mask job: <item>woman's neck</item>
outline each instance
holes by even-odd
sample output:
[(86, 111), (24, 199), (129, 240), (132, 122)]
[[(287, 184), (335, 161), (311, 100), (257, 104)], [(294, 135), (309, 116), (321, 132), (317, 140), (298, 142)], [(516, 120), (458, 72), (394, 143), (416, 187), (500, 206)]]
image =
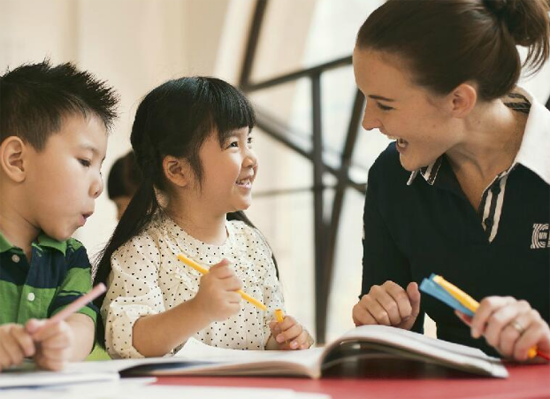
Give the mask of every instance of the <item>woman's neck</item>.
[(520, 148), (528, 115), (511, 109), (500, 100), (477, 110), (463, 122), (464, 134), (464, 140), (446, 153), (455, 172), (467, 170), (469, 175), (475, 174), (481, 179), (490, 181), (498, 174), (511, 166)]
[(172, 199), (165, 210), (172, 220), (188, 234), (198, 240), (208, 244), (217, 245), (223, 245), (227, 239), (226, 222), (226, 213), (216, 214), (203, 205), (198, 201), (183, 201), (176, 199)]

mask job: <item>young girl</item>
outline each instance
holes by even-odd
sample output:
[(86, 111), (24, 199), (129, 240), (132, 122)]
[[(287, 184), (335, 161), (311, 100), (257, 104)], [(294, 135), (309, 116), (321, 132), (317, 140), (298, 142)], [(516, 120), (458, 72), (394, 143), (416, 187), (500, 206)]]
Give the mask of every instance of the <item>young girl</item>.
[[(213, 78), (195, 77), (171, 80), (151, 91), (138, 107), (130, 139), (143, 175), (143, 182), (125, 212), (100, 260), (96, 280), (107, 282), (109, 288), (105, 298), (98, 299), (105, 325), (104, 338), (108, 353), (115, 358), (161, 356), (176, 352), (191, 337), (213, 346), (237, 349), (308, 349), (313, 342), (308, 332), (289, 315), (280, 323), (273, 321), (274, 310), (283, 307), (283, 299), (271, 250), (261, 234), (241, 212), (251, 205), (251, 190), (257, 171), (257, 158), (251, 148), (251, 131), (255, 123), (254, 112), (243, 94), (226, 82)], [(179, 253), (209, 268), (209, 273), (203, 276), (177, 259)], [(263, 303), (269, 308), (265, 312), (246, 302), (235, 291), (240, 289)], [(103, 330), (97, 335), (102, 342)]]

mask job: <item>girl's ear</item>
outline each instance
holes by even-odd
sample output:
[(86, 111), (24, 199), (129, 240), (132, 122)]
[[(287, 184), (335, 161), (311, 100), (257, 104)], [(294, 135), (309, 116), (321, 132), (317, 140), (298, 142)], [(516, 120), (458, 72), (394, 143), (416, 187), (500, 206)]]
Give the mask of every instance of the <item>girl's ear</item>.
[(166, 156), (163, 160), (163, 169), (164, 173), (168, 180), (177, 186), (182, 188), (188, 185), (192, 178), (191, 169), (188, 163), (185, 159), (181, 158), (177, 158), (172, 156)]
[(18, 136), (9, 136), (4, 140), (0, 146), (0, 168), (5, 175), (15, 183), (20, 183), (24, 181), (26, 177), (25, 164), (25, 156), (28, 152), (27, 146)]
[(451, 107), (451, 112), (455, 118), (463, 118), (467, 116), (475, 106), (477, 102), (477, 91), (474, 85), (467, 83), (463, 83), (458, 86), (450, 93)]

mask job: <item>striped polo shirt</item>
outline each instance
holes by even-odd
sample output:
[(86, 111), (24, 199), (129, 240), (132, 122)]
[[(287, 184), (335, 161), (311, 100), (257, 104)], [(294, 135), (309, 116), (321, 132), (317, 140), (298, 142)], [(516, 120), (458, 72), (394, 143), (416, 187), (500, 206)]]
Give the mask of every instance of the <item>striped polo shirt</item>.
[[(80, 242), (72, 238), (66, 241), (59, 242), (42, 233), (32, 245), (32, 254), (30, 264), (23, 250), (14, 246), (0, 233), (0, 324), (11, 323), (23, 324), (32, 318), (42, 319), (50, 317), (61, 310), (67, 305), (91, 289), (91, 266), (85, 249)], [(93, 304), (89, 304), (78, 312), (90, 316), (95, 322), (97, 317), (97, 309)]]
[[(527, 301), (550, 323), (550, 111), (524, 91), (505, 99), (506, 105), (519, 112), (529, 113), (520, 148), (511, 167), (499, 174), (485, 189), (478, 208), (474, 209), (464, 193), (446, 156), (442, 156), (432, 164), (412, 173), (408, 172), (401, 166), (394, 142), (380, 156), (370, 170), (364, 212), (364, 239), (362, 295), (368, 293), (370, 287), (391, 280), (405, 288), (411, 281), (420, 282), (432, 273), (441, 275), (461, 288), (477, 300), (490, 296), (510, 296)], [(473, 340), (468, 329), (454, 314), (453, 310), (437, 300), (422, 294), (420, 314), (427, 313), (436, 323), (439, 338), (480, 348), (495, 355), (483, 339)], [(422, 331), (423, 315), (412, 329)]]

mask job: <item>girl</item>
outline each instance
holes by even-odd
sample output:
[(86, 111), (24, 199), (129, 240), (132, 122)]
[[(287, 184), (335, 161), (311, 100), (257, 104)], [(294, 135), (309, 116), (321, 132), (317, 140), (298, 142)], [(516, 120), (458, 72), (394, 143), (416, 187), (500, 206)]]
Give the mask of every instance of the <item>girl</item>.
[[(438, 338), (474, 346), (518, 360), (526, 360), (529, 348), (536, 344), (541, 352), (550, 352), (550, 257), (549, 223), (550, 217), (550, 112), (527, 93), (516, 86), (522, 68), (516, 45), (528, 46), (527, 66), (537, 72), (549, 56), (549, 29), (548, 6), (545, 0), (439, 0), (412, 1), (389, 0), (369, 17), (359, 31), (353, 61), (357, 84), (368, 100), (362, 125), (368, 130), (376, 129), (395, 140), (370, 169), (364, 216), (363, 286), (361, 298), (352, 311), (355, 324), (382, 324), (421, 331), (424, 311), (436, 321)], [(431, 297), (421, 296), (416, 283), (432, 273), (440, 274), (482, 302), (469, 328), (447, 307)], [(477, 339), (483, 335), (487, 344)]]
[[(179, 350), (190, 336), (210, 345), (238, 349), (306, 349), (313, 343), (308, 332), (290, 316), (280, 323), (273, 322), (273, 311), (284, 306), (275, 264), (270, 248), (261, 234), (241, 212), (251, 205), (251, 190), (257, 171), (257, 159), (251, 147), (254, 112), (242, 93), (227, 83), (215, 78), (195, 77), (171, 80), (150, 92), (138, 107), (131, 135), (131, 143), (143, 175), (143, 181), (119, 223), (100, 260), (96, 280), (107, 282), (109, 288), (101, 308), (105, 326), (104, 337), (107, 351), (114, 358), (161, 356)], [(209, 273), (203, 276), (177, 259), (179, 253), (203, 265), (210, 266)], [(241, 298), (235, 291), (241, 289), (266, 305), (269, 311), (263, 312)]]

